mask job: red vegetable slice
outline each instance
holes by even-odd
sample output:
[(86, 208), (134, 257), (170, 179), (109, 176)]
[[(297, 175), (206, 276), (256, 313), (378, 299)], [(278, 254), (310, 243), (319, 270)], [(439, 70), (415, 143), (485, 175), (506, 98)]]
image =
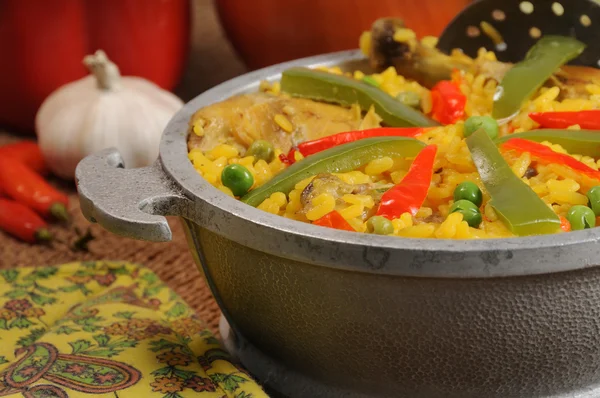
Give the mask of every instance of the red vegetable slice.
[[(344, 132), (314, 140), (303, 142), (297, 146), (297, 150), (305, 157), (319, 152), (332, 147), (367, 138), (396, 136), (401, 137), (409, 137), (413, 138), (423, 133), (426, 128), (418, 127), (410, 127), (408, 128), (378, 128), (355, 131)], [(293, 153), (296, 149), (292, 149), (286, 157), (290, 159), (294, 159)]]
[(288, 155), (282, 154), (279, 155), (279, 160), (283, 163), (287, 165), (294, 163), (293, 158), (294, 160), (293, 151), (295, 150), (292, 150)]
[(335, 210), (318, 219), (313, 222), (313, 225), (317, 225), (341, 230), (351, 231), (355, 232), (355, 230), (343, 217), (340, 213)]
[(512, 138), (502, 144), (502, 148), (508, 150), (514, 150), (520, 153), (529, 152), (536, 160), (547, 164), (552, 163), (560, 164), (568, 167), (575, 171), (594, 179), (600, 180), (600, 171), (595, 170), (581, 162), (568, 155), (556, 152), (544, 145), (539, 143), (519, 138)]
[(578, 125), (583, 129), (600, 130), (600, 110), (583, 110), (585, 111), (565, 112), (537, 112), (529, 114), (529, 117), (536, 122), (543, 128), (552, 128), (565, 129), (573, 125)]
[(426, 198), (431, 182), (435, 157), (437, 152), (437, 146), (431, 145), (423, 149), (414, 160), (408, 172), (401, 182), (386, 192), (383, 195), (376, 214), (391, 219), (399, 218), (403, 213), (408, 212), (415, 216)]
[(432, 108), (431, 115), (434, 119), (443, 124), (446, 125), (455, 123), (463, 117), (466, 103), (466, 97), (460, 90), (460, 89), (455, 82), (445, 80), (437, 83), (431, 90)]

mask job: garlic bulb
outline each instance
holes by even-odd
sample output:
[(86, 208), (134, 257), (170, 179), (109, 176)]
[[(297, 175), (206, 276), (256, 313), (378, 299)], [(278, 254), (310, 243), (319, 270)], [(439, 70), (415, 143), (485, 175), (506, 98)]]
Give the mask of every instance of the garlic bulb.
[(36, 129), (41, 150), (51, 170), (62, 178), (73, 179), (77, 163), (87, 155), (109, 147), (116, 147), (123, 157), (126, 167), (131, 168), (146, 166), (157, 160), (160, 139), (164, 128), (175, 112), (181, 108), (183, 103), (179, 98), (149, 81), (138, 77), (121, 77), (118, 67), (108, 59), (104, 52), (100, 50), (93, 55), (86, 56), (83, 61), (90, 71), (91, 75), (61, 87), (51, 94), (42, 104), (36, 116)]

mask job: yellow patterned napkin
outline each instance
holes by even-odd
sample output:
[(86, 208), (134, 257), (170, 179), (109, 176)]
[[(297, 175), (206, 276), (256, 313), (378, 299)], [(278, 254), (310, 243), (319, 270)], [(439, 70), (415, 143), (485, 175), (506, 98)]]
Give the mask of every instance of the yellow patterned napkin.
[(220, 346), (216, 339), (195, 316), (192, 310), (152, 272), (144, 267), (128, 263), (99, 261), (66, 264), (59, 267), (0, 269), (0, 397), (49, 398), (79, 397), (110, 398), (126, 397), (171, 398), (201, 397), (206, 398), (261, 398), (267, 396), (260, 387)]

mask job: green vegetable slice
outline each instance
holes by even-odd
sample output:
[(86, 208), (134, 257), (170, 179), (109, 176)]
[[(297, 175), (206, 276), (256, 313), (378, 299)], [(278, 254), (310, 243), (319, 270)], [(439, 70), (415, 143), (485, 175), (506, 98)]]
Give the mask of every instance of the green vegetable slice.
[(273, 193), (280, 192), (287, 194), (294, 188), (297, 183), (309, 177), (322, 173), (334, 173), (352, 171), (366, 164), (370, 161), (383, 156), (398, 157), (414, 157), (427, 145), (415, 139), (404, 137), (378, 137), (369, 138), (337, 146), (312, 155), (293, 164), (260, 187), (251, 191), (240, 199), (251, 206), (257, 206)]
[(412, 91), (403, 91), (396, 95), (395, 99), (399, 101), (403, 104), (412, 108), (414, 108), (418, 109), (420, 105), (421, 101), (421, 97), (416, 93)]
[(586, 196), (588, 197), (588, 206), (594, 211), (595, 215), (596, 216), (600, 216), (600, 186), (595, 186), (591, 188), (587, 192)]
[(281, 91), (296, 97), (301, 97), (348, 106), (358, 104), (363, 111), (368, 111), (370, 107), (374, 106), (377, 113), (383, 120), (386, 125), (393, 127), (428, 126), (435, 126), (439, 124), (413, 108), (405, 105), (378, 88), (345, 76), (299, 67), (294, 67), (283, 72), (281, 80)]
[(586, 46), (581, 42), (573, 38), (560, 36), (544, 36), (529, 51), (524, 60), (514, 65), (504, 76), (495, 97), (492, 115), (495, 119), (502, 119), (512, 116), (520, 109), (524, 101), (530, 98), (557, 69), (582, 53)]
[(485, 187), (491, 198), (490, 202), (499, 217), (512, 232), (519, 236), (556, 233), (560, 228), (560, 219), (538, 196), (534, 191), (515, 175), (502, 156), (494, 143), (482, 128), (465, 139), (473, 159)]

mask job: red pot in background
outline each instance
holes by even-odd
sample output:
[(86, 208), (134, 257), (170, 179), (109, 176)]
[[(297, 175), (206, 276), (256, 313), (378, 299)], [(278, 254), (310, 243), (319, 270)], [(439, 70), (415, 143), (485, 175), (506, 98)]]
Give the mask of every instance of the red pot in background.
[(51, 0), (0, 0), (0, 123), (24, 131), (33, 131), (35, 114), (44, 99), (59, 86), (88, 75), (82, 63), (83, 56), (102, 48), (119, 67), (123, 75), (133, 75), (146, 78), (169, 90), (173, 89), (179, 80), (186, 62), (190, 33), (190, 0)]
[(357, 48), (360, 34), (365, 30), (369, 30), (372, 23), (376, 18), (393, 16), (402, 18), (410, 28), (414, 29), (419, 36), (438, 35), (457, 13), (473, 0), (301, 0), (217, 0), (216, 3), (221, 21), (229, 38), (246, 64), (253, 69), (285, 61), (312, 55), (347, 49)]

